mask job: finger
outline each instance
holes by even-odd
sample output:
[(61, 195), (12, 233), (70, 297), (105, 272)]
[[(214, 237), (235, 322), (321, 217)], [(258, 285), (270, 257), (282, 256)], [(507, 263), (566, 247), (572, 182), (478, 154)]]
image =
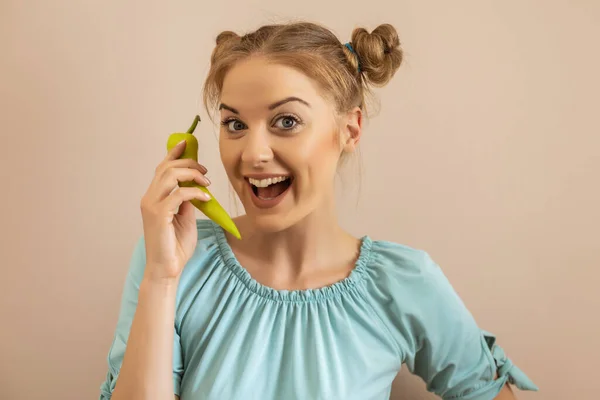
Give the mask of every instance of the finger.
[(195, 199), (202, 201), (206, 201), (210, 200), (210, 196), (203, 191), (199, 188), (195, 187), (181, 187), (176, 189), (168, 196), (163, 200), (162, 205), (167, 212), (173, 214), (177, 213), (177, 209), (183, 202), (188, 201)]
[(176, 159), (178, 160), (173, 160), (168, 162), (166, 165), (167, 168), (172, 167), (181, 167), (192, 168), (197, 169), (204, 174), (208, 172), (207, 168), (203, 165), (192, 159)]
[(182, 140), (174, 146), (168, 151), (166, 155), (160, 163), (156, 166), (155, 171), (155, 176), (161, 175), (169, 167), (170, 163), (180, 158), (184, 151), (186, 146), (186, 141)]
[(199, 170), (201, 173), (206, 174), (208, 171), (206, 167), (200, 164), (196, 161), (192, 159), (178, 159), (176, 160), (166, 160), (160, 163), (157, 167), (155, 173), (156, 176), (161, 177), (168, 169), (176, 167), (180, 167), (191, 168)]
[(177, 144), (171, 149), (167, 152), (167, 154), (163, 160), (163, 161), (167, 162), (171, 160), (175, 160), (179, 158), (183, 153), (187, 144), (185, 140), (183, 140)]
[(196, 169), (186, 168), (173, 168), (164, 174), (163, 179), (159, 180), (156, 189), (156, 197), (159, 201), (163, 199), (167, 196), (182, 183), (187, 183), (192, 182), (205, 187), (210, 185), (211, 181)]
[(192, 219), (194, 216), (194, 209), (195, 209), (192, 203), (188, 201), (185, 201), (179, 206), (178, 210), (177, 215), (186, 220)]

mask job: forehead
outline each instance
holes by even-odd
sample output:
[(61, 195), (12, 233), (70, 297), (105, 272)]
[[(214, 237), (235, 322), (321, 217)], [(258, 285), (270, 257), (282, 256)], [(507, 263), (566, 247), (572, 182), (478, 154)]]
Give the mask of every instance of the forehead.
[(291, 96), (298, 97), (316, 106), (325, 104), (325, 100), (321, 95), (317, 84), (305, 74), (291, 67), (273, 62), (259, 57), (252, 57), (238, 63), (228, 71), (225, 77), (221, 94), (221, 101), (231, 106), (242, 109), (248, 109), (257, 108), (264, 109), (267, 105)]

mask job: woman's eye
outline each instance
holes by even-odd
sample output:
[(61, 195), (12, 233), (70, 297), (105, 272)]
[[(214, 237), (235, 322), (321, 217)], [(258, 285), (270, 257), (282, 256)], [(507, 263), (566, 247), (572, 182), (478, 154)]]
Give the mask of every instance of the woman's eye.
[(230, 132), (235, 132), (240, 131), (246, 129), (246, 127), (244, 123), (238, 120), (228, 120), (230, 121), (225, 121), (221, 124), (225, 125)]
[(280, 118), (279, 118), (276, 122), (275, 126), (280, 129), (287, 130), (292, 129), (298, 124), (298, 120), (296, 118), (289, 116), (285, 116)]

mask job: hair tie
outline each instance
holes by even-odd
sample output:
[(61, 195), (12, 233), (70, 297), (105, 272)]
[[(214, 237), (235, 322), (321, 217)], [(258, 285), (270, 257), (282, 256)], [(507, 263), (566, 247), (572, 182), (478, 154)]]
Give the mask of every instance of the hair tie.
[(343, 45), (348, 48), (354, 55), (356, 59), (358, 67), (358, 71), (360, 74), (361, 70), (361, 66), (360, 61), (356, 52), (350, 42), (346, 43)]

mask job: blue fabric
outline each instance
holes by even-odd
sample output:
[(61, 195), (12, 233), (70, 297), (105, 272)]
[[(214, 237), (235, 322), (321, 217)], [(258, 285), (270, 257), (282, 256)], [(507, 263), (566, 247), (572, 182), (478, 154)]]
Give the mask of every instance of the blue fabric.
[(357, 61), (357, 67), (359, 74), (361, 71), (361, 64), (357, 54), (352, 45), (349, 41), (348, 43), (345, 43), (344, 46), (348, 48), (354, 55)]
[[(392, 382), (402, 364), (425, 381), (428, 389), (445, 399), (482, 400), (493, 399), (508, 380), (523, 390), (537, 390), (535, 384), (508, 359), (491, 334), (480, 329), (438, 266), (425, 251), (394, 243), (363, 237), (359, 259), (349, 277), (330, 286), (312, 290), (294, 291), (275, 290), (260, 284), (237, 262), (221, 228), (211, 221), (200, 219), (197, 223), (199, 237), (196, 251), (183, 271), (178, 290), (176, 308), (173, 372), (175, 391), (183, 400), (200, 399), (218, 400), (253, 399), (319, 400), (332, 399), (380, 400), (389, 398)], [(110, 399), (121, 365), (137, 301), (137, 295), (145, 264), (143, 236), (134, 250), (122, 297), (121, 307), (115, 334), (108, 356), (108, 373), (101, 387), (100, 400)], [(499, 378), (493, 379), (497, 370)]]

